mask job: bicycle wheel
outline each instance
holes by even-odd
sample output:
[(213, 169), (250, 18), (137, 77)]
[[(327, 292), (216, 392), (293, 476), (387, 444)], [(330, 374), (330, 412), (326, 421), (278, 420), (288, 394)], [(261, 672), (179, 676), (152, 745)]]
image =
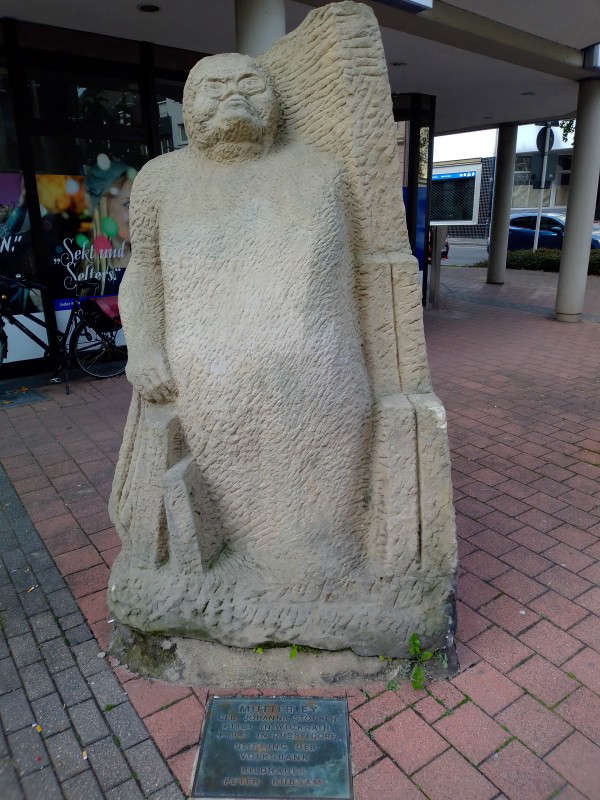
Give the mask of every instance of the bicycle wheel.
[(122, 329), (107, 331), (96, 331), (82, 320), (74, 329), (70, 342), (70, 352), (72, 360), (86, 373), (94, 377), (101, 378), (113, 377), (124, 373), (127, 361), (127, 350)]

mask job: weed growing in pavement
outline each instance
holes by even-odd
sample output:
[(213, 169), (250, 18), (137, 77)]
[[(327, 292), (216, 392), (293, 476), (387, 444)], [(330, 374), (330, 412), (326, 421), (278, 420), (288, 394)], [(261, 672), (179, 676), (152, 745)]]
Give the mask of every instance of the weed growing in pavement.
[(433, 657), (433, 652), (422, 649), (420, 639), (417, 633), (412, 633), (408, 640), (409, 648), (409, 652), (413, 665), (410, 673), (410, 677), (412, 688), (416, 690), (423, 688), (425, 680), (425, 670), (423, 665)]

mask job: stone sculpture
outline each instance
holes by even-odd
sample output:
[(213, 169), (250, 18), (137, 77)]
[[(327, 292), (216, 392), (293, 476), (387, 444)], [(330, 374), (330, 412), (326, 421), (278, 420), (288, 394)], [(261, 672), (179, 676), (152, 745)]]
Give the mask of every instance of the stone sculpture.
[(118, 297), (129, 350), (128, 376), (134, 391), (111, 496), (111, 515), (123, 543), (109, 581), (109, 604), (117, 620), (139, 631), (181, 634), (239, 647), (290, 642), (331, 650), (350, 648), (360, 655), (406, 656), (408, 635), (417, 631), (424, 645), (441, 648), (452, 642), (456, 549), (445, 412), (431, 389), (423, 335), (419, 283), (404, 224), (399, 161), (384, 54), (376, 19), (368, 7), (345, 1), (313, 10), (301, 25), (256, 60), (235, 53), (205, 58), (192, 69), (184, 91), (184, 118), (190, 146), (150, 161), (135, 179), (130, 205), (132, 256)]

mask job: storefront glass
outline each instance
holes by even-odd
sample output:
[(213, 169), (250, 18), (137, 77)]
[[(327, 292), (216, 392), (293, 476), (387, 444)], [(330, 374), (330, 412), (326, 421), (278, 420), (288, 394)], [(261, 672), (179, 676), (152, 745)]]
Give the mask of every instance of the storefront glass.
[[(28, 276), (50, 288), (42, 303), (40, 291), (19, 289), (12, 283), (11, 298), (16, 313), (46, 313), (52, 342), (55, 318), (59, 329), (64, 325), (75, 295), (77, 280), (93, 278), (98, 281), (97, 295), (115, 296), (130, 258), (129, 207), (132, 182), (147, 159), (188, 145), (181, 109), (184, 79), (200, 55), (187, 51), (79, 32), (74, 39), (68, 30), (5, 19), (0, 22), (0, 274)], [(24, 334), (8, 328), (10, 361), (43, 355), (38, 347), (28, 354), (13, 342)]]
[(64, 137), (40, 137), (34, 140), (34, 155), (36, 166), (36, 182), (42, 219), (41, 226), (50, 282), (57, 311), (70, 308), (76, 279), (95, 279), (99, 281), (98, 295), (115, 295), (130, 257), (129, 204), (132, 183), (139, 169), (148, 157), (146, 143), (101, 139), (87, 139)]
[[(10, 279), (21, 275), (35, 277), (35, 268), (32, 247), (30, 220), (27, 206), (24, 179), (20, 163), (13, 107), (9, 90), (8, 72), (5, 64), (0, 62), (0, 117), (2, 121), (0, 128), (0, 276)], [(8, 304), (12, 312), (21, 320), (24, 313), (31, 313), (43, 318), (41, 293), (37, 289), (27, 290), (11, 282), (2, 281), (2, 288), (8, 297)], [(39, 357), (42, 353), (41, 349), (13, 326), (7, 324), (7, 334), (9, 338), (9, 361), (19, 361)]]
[(159, 129), (161, 153), (167, 153), (187, 145), (187, 138), (183, 121), (182, 106), (183, 83), (174, 81), (162, 80), (157, 82), (157, 89), (156, 102), (159, 119)]

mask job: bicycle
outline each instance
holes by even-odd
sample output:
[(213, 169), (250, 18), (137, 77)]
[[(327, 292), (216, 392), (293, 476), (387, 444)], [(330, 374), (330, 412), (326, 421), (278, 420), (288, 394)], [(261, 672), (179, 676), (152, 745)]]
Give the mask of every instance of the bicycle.
[(48, 324), (28, 311), (16, 312), (11, 303), (11, 292), (38, 290), (42, 292), (48, 291), (48, 287), (23, 276), (9, 277), (0, 274), (0, 365), (8, 356), (8, 339), (5, 328), (5, 321), (15, 326), (42, 349), (45, 357), (52, 358), (57, 362), (56, 372), (50, 382), (57, 383), (64, 382), (66, 393), (70, 393), (69, 370), (74, 363), (85, 373), (96, 378), (114, 377), (124, 373), (127, 361), (127, 350), (124, 339), (119, 315), (110, 317), (92, 297), (82, 297), (82, 291), (98, 291), (99, 282), (95, 280), (75, 280), (76, 293), (65, 329), (56, 333), (57, 350), (53, 352), (49, 344), (17, 318), (16, 313), (48, 332)]

